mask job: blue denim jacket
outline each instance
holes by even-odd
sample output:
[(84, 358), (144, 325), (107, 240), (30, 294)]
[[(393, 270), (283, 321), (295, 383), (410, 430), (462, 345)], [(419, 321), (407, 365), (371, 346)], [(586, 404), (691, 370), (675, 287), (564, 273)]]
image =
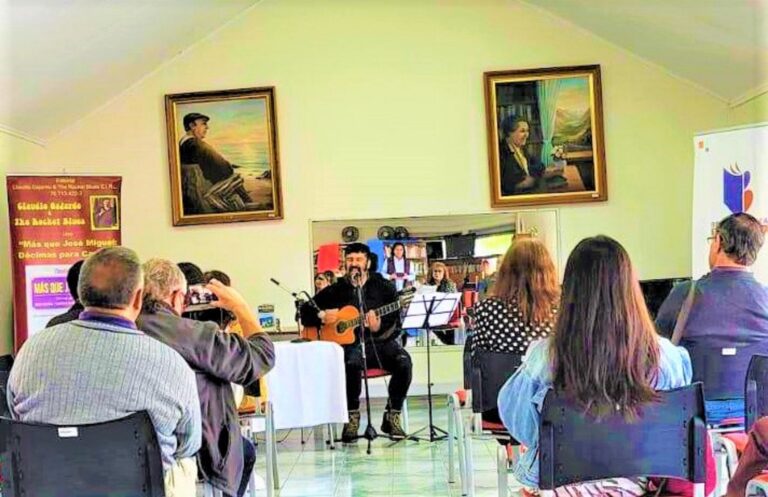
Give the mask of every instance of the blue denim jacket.
[[(527, 352), (522, 365), (507, 381), (499, 393), (498, 404), (501, 419), (511, 435), (528, 449), (520, 458), (514, 469), (515, 476), (520, 483), (531, 488), (537, 488), (539, 468), (538, 457), (539, 417), (546, 393), (552, 386), (553, 373), (549, 353), (550, 338), (532, 342)], [(675, 346), (667, 339), (659, 337), (660, 355), (659, 371), (655, 386), (659, 390), (666, 390), (690, 384), (692, 376), (691, 360), (685, 348)]]

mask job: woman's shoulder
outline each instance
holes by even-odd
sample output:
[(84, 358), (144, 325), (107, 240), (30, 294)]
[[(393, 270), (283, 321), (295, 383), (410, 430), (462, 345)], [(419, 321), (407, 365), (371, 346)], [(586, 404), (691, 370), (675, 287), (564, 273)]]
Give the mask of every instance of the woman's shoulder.
[(683, 386), (691, 383), (692, 373), (692, 367), (690, 357), (686, 349), (680, 346), (674, 345), (669, 339), (659, 336), (657, 338), (659, 346), (659, 373), (656, 388), (661, 390)]
[(523, 358), (523, 366), (529, 375), (540, 378), (543, 382), (551, 381), (552, 372), (551, 368), (550, 348), (551, 340), (549, 337), (531, 342)]

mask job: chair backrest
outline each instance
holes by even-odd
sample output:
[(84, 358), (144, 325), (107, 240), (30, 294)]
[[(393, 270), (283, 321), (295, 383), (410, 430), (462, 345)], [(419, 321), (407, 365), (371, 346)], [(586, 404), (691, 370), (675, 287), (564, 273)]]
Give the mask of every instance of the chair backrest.
[(762, 355), (754, 355), (750, 360), (746, 376), (745, 385), (745, 431), (749, 431), (755, 422), (761, 417), (768, 415), (768, 356)]
[(698, 343), (692, 343), (684, 339), (680, 342), (688, 351), (691, 358), (694, 382), (699, 381), (704, 383), (705, 395), (706, 400), (742, 399), (744, 394), (744, 387), (747, 370), (751, 357), (755, 354), (768, 353), (768, 344), (757, 344), (745, 346), (737, 345), (722, 347), (714, 347)]
[(509, 377), (515, 372), (522, 362), (523, 355), (500, 352), (493, 352), (476, 348), (472, 358), (472, 372), (471, 383), (473, 412), (478, 413), (484, 412), (497, 407), (497, 399), (499, 392)]
[(705, 480), (706, 429), (703, 390), (700, 382), (686, 387), (660, 393), (662, 401), (644, 406), (638, 419), (628, 423), (619, 413), (596, 421), (562, 394), (553, 390), (547, 393), (540, 418), (539, 486), (543, 489), (551, 489), (573, 483), (618, 477), (647, 476), (660, 476), (684, 479), (702, 485)]
[(125, 497), (161, 497), (165, 495), (160, 451), (155, 431), (149, 415), (145, 412), (140, 412), (121, 419), (98, 424), (59, 426), (26, 423), (5, 418), (0, 419), (0, 473), (3, 482), (2, 497), (41, 496), (78, 496), (119, 495)]

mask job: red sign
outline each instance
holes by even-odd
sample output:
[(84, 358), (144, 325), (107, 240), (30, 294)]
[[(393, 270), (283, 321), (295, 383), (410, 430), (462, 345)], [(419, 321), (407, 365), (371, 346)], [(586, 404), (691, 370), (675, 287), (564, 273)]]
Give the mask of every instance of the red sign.
[(120, 218), (120, 177), (84, 176), (7, 176), (10, 227), (14, 317), (14, 344), (16, 352), (30, 335), (44, 328), (50, 318), (67, 310), (73, 303), (66, 281), (67, 270), (75, 262), (85, 258), (91, 253), (103, 247), (121, 245)]

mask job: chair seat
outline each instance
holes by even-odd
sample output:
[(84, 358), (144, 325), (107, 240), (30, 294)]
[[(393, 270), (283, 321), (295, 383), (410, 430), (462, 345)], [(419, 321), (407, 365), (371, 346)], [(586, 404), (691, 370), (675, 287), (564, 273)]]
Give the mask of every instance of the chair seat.
[(745, 432), (733, 432), (729, 433), (723, 433), (721, 436), (731, 441), (735, 445), (736, 449), (739, 454), (743, 453), (744, 450), (749, 440), (749, 435)]
[(732, 426), (743, 426), (745, 421), (744, 417), (737, 417), (724, 419), (717, 425), (718, 428), (722, 428)]
[(369, 379), (373, 378), (377, 378), (391, 375), (391, 373), (383, 369), (375, 368), (371, 368), (366, 370)]
[(459, 405), (463, 407), (464, 406), (466, 405), (468, 394), (467, 396), (467, 391), (463, 389), (457, 389), (455, 393), (459, 401)]
[(483, 420), (481, 426), (482, 430), (486, 431), (499, 432), (508, 433), (506, 427), (502, 424)]

